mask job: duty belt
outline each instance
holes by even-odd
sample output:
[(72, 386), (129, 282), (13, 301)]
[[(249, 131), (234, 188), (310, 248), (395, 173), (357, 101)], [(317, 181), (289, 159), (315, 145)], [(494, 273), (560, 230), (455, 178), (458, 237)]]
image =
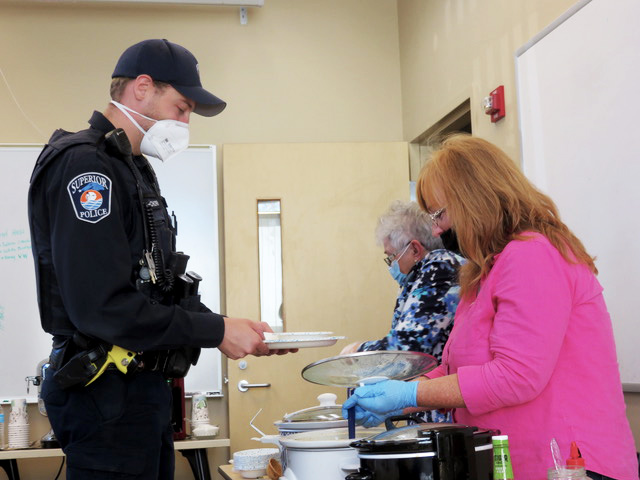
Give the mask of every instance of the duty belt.
[[(169, 355), (167, 351), (152, 351), (148, 352), (138, 353), (135, 358), (136, 362), (135, 368), (130, 364), (128, 373), (144, 371), (162, 371), (165, 365)], [(105, 370), (119, 370), (116, 364), (110, 363)]]
[(142, 370), (149, 371), (163, 371), (165, 367), (167, 361), (169, 357), (169, 353), (166, 349), (162, 351), (152, 351), (144, 352), (138, 355), (139, 363), (138, 368)]

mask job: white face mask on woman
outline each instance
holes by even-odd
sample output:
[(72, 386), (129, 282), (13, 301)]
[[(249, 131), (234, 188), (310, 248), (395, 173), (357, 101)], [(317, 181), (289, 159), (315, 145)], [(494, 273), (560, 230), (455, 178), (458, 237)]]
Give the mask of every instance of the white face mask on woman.
[[(144, 134), (141, 144), (141, 153), (154, 157), (164, 162), (179, 153), (187, 149), (189, 142), (189, 124), (175, 120), (168, 119), (164, 120), (156, 120), (143, 115), (130, 108), (115, 101), (110, 101)], [(148, 120), (155, 122), (146, 132), (133, 118), (128, 112), (134, 113)]]

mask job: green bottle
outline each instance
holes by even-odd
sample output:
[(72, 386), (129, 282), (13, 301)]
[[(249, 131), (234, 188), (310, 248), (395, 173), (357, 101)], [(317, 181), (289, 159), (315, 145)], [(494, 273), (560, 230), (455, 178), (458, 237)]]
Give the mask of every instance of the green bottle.
[(493, 464), (493, 480), (514, 480), (511, 461), (511, 456), (509, 450), (509, 444), (507, 435), (492, 436), (493, 454), (494, 461)]

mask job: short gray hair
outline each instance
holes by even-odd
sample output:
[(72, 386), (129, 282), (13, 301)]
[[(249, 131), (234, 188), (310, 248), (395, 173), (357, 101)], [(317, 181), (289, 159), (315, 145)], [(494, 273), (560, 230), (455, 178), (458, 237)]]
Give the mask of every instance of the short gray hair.
[(416, 239), (422, 244), (427, 251), (443, 248), (440, 238), (432, 236), (431, 224), (432, 224), (430, 216), (418, 206), (417, 202), (406, 202), (398, 200), (391, 204), (388, 210), (379, 218), (375, 233), (377, 243), (382, 246), (387, 238), (390, 244), (395, 250), (399, 250), (408, 244), (411, 240)]

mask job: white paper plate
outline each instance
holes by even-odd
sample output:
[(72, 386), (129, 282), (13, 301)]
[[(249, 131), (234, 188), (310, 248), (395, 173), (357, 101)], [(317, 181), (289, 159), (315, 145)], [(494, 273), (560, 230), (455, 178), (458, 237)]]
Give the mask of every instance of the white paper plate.
[(333, 332), (285, 332), (277, 333), (265, 332), (265, 343), (272, 349), (286, 349), (301, 348), (324, 347), (333, 345), (339, 340), (347, 338), (343, 336), (333, 336)]

